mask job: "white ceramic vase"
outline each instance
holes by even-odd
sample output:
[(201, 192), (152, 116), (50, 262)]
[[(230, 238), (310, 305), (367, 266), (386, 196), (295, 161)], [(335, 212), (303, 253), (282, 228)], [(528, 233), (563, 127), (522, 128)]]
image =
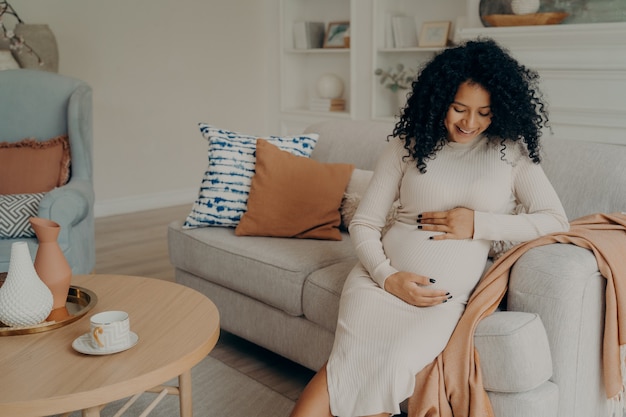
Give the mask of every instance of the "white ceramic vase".
[(344, 84), (342, 79), (338, 75), (328, 73), (321, 76), (318, 80), (316, 86), (317, 93), (320, 98), (329, 99), (334, 99), (341, 98), (344, 90)]
[(519, 15), (536, 13), (540, 7), (540, 0), (511, 0), (511, 9), (515, 15)]
[(37, 274), (26, 242), (21, 241), (12, 243), (9, 267), (5, 282), (0, 288), (0, 322), (12, 327), (32, 326), (45, 320), (51, 311), (53, 304), (53, 299), (51, 291), (41, 280)]

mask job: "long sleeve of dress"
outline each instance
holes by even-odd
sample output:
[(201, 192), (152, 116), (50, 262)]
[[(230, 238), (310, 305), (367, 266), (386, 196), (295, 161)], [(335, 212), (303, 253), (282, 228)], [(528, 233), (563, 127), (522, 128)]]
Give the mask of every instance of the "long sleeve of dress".
[(404, 165), (402, 158), (406, 152), (403, 147), (399, 145), (400, 141), (396, 140), (387, 146), (378, 162), (367, 191), (363, 197), (349, 227), (351, 237), (357, 256), (374, 281), (382, 288), (387, 277), (399, 271), (392, 267), (389, 259), (385, 254), (381, 238), (382, 230), (385, 224), (387, 214), (394, 201), (398, 198)]
[(513, 194), (517, 200), (524, 208), (526, 213), (516, 215), (476, 211), (474, 215), (474, 239), (497, 240), (520, 242), (528, 241), (553, 232), (566, 232), (569, 228), (569, 223), (559, 198), (540, 165), (532, 163), (528, 158), (520, 158), (513, 169)]

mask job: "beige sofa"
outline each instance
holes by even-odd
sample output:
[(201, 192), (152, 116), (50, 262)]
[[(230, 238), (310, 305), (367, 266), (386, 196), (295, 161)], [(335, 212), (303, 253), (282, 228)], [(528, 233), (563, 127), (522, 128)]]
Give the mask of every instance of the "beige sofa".
[[(555, 244), (531, 250), (516, 263), (511, 276), (507, 311), (499, 311), (481, 321), (474, 340), (480, 353), (485, 385), (498, 417), (597, 417), (606, 415), (608, 407), (604, 392), (601, 370), (601, 353), (605, 279), (599, 273), (593, 255), (587, 250), (564, 244)], [(183, 219), (170, 223), (168, 231), (169, 252), (178, 282), (198, 290), (213, 300), (220, 309), (222, 328), (314, 370), (325, 362), (332, 346), (340, 294), (344, 280), (356, 261), (349, 235), (344, 232), (342, 241), (329, 241), (260, 237), (237, 237), (231, 228), (216, 227), (182, 230)], [(544, 168), (562, 200), (570, 219), (597, 212), (626, 211), (626, 146), (558, 140), (546, 137)], [(348, 162), (363, 170), (371, 170), (393, 127), (391, 123), (355, 121), (329, 121), (310, 126), (306, 131), (319, 133), (320, 138), (311, 158), (325, 162)]]

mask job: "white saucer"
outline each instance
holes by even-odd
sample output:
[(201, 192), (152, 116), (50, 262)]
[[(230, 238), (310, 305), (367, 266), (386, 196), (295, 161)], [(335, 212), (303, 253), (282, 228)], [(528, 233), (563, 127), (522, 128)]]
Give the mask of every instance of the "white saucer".
[(79, 352), (84, 354), (95, 355), (107, 355), (116, 353), (124, 351), (134, 346), (138, 340), (138, 335), (131, 331), (130, 334), (130, 342), (127, 346), (111, 350), (106, 350), (96, 349), (92, 346), (89, 333), (86, 333), (80, 336), (73, 341), (72, 346), (75, 350)]

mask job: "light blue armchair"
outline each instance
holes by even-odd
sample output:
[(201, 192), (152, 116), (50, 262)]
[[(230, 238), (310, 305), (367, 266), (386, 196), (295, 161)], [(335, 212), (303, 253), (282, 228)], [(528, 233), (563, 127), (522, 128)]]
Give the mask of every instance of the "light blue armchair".
[[(40, 203), (37, 216), (50, 219), (60, 224), (61, 230), (58, 241), (72, 269), (73, 274), (91, 273), (95, 265), (95, 239), (93, 210), (94, 202), (92, 155), (92, 88), (83, 81), (54, 73), (27, 69), (0, 71), (0, 142), (16, 142), (26, 138), (33, 138), (42, 141), (61, 135), (69, 135), (71, 157), (70, 180), (63, 186), (55, 188), (46, 194)], [(16, 240), (26, 240), (34, 260), (38, 244), (36, 238), (0, 239), (0, 272), (8, 271), (11, 247)]]

